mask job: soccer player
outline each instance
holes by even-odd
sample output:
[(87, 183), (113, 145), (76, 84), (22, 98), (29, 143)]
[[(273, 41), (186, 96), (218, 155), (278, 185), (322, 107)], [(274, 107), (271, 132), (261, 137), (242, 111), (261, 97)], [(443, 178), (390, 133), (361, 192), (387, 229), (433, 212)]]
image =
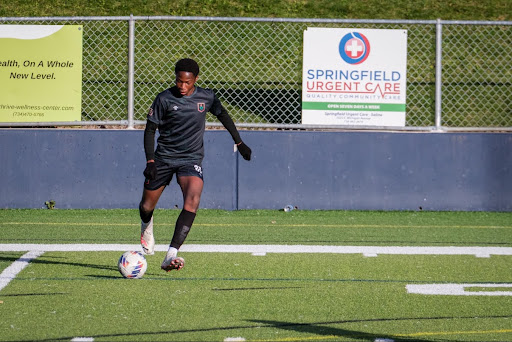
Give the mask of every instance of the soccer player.
[[(203, 177), (202, 162), (204, 155), (203, 137), (205, 129), (206, 113), (209, 112), (216, 116), (231, 135), (240, 153), (245, 160), (251, 160), (251, 149), (243, 142), (233, 121), (212, 90), (195, 86), (199, 73), (199, 66), (194, 60), (187, 58), (178, 61), (175, 66), (175, 85), (157, 95), (150, 108), (144, 134), (144, 147), (147, 163), (144, 171), (145, 181), (142, 197), (139, 207), (141, 222), (141, 243), (144, 253), (153, 255), (155, 242), (153, 234), (153, 212), (163, 191), (175, 175), (183, 195), (183, 208), (176, 221), (174, 232), (168, 251), (161, 265), (164, 271), (179, 270), (184, 266), (184, 259), (176, 255), (186, 238), (195, 218), (203, 188)], [(156, 150), (154, 139), (157, 128), (159, 132)]]

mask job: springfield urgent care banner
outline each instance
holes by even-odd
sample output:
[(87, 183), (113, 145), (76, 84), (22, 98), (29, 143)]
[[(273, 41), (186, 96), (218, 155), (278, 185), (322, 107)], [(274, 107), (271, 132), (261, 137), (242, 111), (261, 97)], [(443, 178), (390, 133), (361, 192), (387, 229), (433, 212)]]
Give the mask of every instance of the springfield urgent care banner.
[(0, 25), (0, 122), (37, 122), (60, 121), (81, 121), (82, 69), (82, 25)]
[(381, 126), (405, 126), (406, 98), (407, 30), (392, 30), (329, 28), (308, 28), (304, 33), (303, 70), (302, 111), (302, 124)]

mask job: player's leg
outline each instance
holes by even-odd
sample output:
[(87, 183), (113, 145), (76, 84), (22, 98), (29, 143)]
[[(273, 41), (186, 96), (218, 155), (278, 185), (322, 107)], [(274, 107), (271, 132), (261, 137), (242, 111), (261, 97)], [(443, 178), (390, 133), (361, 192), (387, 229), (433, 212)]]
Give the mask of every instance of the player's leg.
[(141, 201), (139, 205), (139, 212), (142, 222), (148, 222), (152, 217), (153, 212), (163, 191), (166, 186), (162, 186), (154, 190), (149, 190), (144, 188), (142, 197)]
[(193, 176), (178, 177), (178, 181), (183, 193), (183, 202), (184, 200), (183, 208), (176, 222), (174, 234), (170, 246), (179, 249), (184, 242), (189, 232), (195, 218), (199, 206), (203, 185), (203, 181), (201, 178)]
[(155, 241), (153, 231), (153, 212), (163, 191), (166, 186), (161, 186), (159, 189), (153, 190), (144, 189), (141, 201), (139, 205), (139, 212), (141, 220), (141, 245), (144, 253), (150, 255), (154, 254), (154, 249)]
[(179, 215), (175, 225), (174, 233), (169, 248), (168, 252), (161, 266), (164, 270), (169, 271), (173, 269), (181, 269), (184, 264), (183, 258), (177, 257), (177, 252), (186, 239), (194, 221), (199, 205), (203, 187), (202, 171), (199, 166), (199, 171), (195, 171), (199, 174), (189, 175), (191, 173), (186, 173), (186, 175), (178, 175), (177, 179), (183, 194), (183, 208)]
[(141, 244), (144, 254), (154, 254), (154, 249), (155, 241), (153, 233), (153, 212), (164, 189), (170, 182), (172, 178), (174, 170), (165, 164), (155, 161), (158, 170), (156, 178), (151, 180), (145, 179), (143, 194), (139, 207), (139, 212), (141, 220)]

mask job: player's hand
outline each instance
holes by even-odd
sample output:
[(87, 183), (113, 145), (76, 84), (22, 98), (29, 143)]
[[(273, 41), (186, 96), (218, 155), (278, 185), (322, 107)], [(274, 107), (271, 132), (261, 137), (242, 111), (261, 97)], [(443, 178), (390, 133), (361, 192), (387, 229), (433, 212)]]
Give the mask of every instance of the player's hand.
[(252, 152), (250, 148), (243, 142), (241, 142), (237, 147), (239, 152), (242, 156), (244, 159), (249, 161), (251, 158), (251, 154)]
[(157, 175), (157, 168), (154, 161), (149, 161), (151, 162), (147, 162), (146, 167), (143, 173), (146, 178), (146, 179), (151, 180), (155, 179)]

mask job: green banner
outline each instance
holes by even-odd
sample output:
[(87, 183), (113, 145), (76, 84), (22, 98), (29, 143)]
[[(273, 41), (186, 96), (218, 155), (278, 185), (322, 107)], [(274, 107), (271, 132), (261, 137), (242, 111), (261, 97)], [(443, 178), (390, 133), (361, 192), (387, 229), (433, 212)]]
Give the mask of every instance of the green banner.
[(0, 25), (0, 122), (48, 122), (81, 121), (82, 66), (82, 25)]
[(405, 112), (406, 108), (406, 104), (397, 104), (375, 103), (342, 103), (320, 102), (302, 102), (302, 109), (315, 110), (324, 110), (347, 111), (366, 111), (399, 112)]

